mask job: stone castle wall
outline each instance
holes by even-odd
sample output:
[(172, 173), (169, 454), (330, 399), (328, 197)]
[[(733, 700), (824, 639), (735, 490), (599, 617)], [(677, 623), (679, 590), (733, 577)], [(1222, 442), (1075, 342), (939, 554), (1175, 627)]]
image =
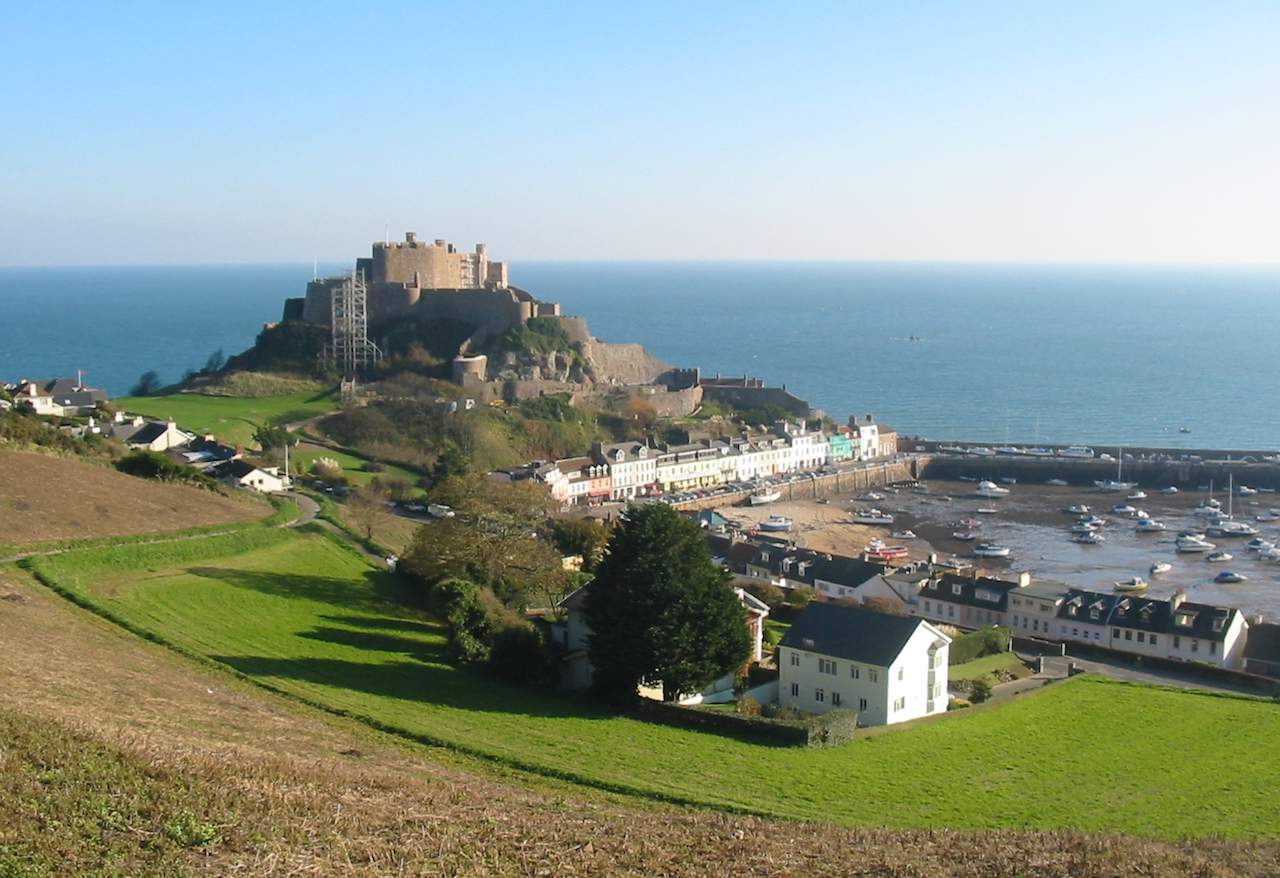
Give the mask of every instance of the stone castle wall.
[(596, 380), (608, 383), (627, 385), (652, 384), (671, 371), (671, 366), (652, 356), (642, 345), (635, 343), (608, 343), (595, 339), (591, 339), (584, 345), (586, 358), (594, 367)]
[(709, 401), (722, 402), (740, 408), (762, 408), (766, 406), (777, 406), (798, 417), (807, 417), (811, 411), (808, 403), (783, 388), (746, 386), (726, 386), (703, 383), (704, 399)]

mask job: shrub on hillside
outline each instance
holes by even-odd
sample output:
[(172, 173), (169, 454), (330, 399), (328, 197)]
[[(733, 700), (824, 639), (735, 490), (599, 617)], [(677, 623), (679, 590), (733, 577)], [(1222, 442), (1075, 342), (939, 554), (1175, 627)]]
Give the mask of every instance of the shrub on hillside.
[(139, 477), (167, 481), (188, 483), (212, 488), (216, 483), (198, 470), (176, 463), (162, 454), (155, 452), (139, 450), (133, 452), (116, 462), (115, 466), (120, 472)]
[(523, 684), (537, 684), (547, 682), (550, 675), (550, 663), (544, 642), (538, 630), (526, 623), (501, 628), (493, 635), (488, 664), (489, 669), (498, 677), (512, 683)]
[(986, 701), (991, 697), (992, 689), (991, 683), (984, 677), (973, 680), (971, 687), (971, 702), (975, 704), (981, 703)]
[(1009, 629), (1001, 627), (991, 627), (982, 629), (962, 635), (954, 639), (949, 648), (949, 665), (963, 664), (984, 656), (1008, 651), (1010, 645), (1011, 633)]
[(491, 631), (489, 618), (480, 598), (480, 588), (472, 582), (456, 578), (443, 580), (432, 589), (430, 599), (432, 611), (449, 626), (448, 644), (454, 660), (460, 663), (477, 663), (485, 661), (489, 656), (489, 638)]
[(765, 603), (771, 608), (775, 607), (785, 602), (787, 595), (783, 589), (766, 582), (752, 582), (744, 585), (744, 590)]

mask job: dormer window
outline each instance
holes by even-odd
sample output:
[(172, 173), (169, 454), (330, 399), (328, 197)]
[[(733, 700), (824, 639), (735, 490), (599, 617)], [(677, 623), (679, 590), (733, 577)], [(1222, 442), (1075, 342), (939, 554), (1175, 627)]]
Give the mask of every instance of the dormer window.
[(1182, 613), (1176, 613), (1175, 620), (1176, 624), (1183, 626), (1190, 626), (1193, 618), (1190, 614)]
[(1090, 613), (1090, 617), (1095, 620), (1099, 619), (1100, 612), (1097, 608), (1093, 608)]
[(1221, 618), (1214, 618), (1212, 625), (1213, 631), (1218, 632), (1222, 632), (1224, 625), (1224, 620)]
[(1075, 616), (1077, 612), (1077, 608), (1074, 606), (1070, 606), (1068, 609), (1068, 615)]
[(952, 591), (953, 595), (961, 595), (962, 591), (962, 586), (957, 583), (952, 585)]
[(770, 560), (770, 556), (768, 552), (761, 552), (760, 556), (762, 561), (767, 562)]

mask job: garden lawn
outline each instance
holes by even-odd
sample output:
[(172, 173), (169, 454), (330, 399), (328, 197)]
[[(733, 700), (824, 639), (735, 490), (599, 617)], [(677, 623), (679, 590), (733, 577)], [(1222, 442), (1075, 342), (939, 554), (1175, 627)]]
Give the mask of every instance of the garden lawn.
[(991, 675), (998, 670), (1006, 670), (1021, 676), (1025, 676), (1026, 667), (1016, 654), (1009, 652), (1004, 652), (982, 657), (966, 663), (950, 666), (948, 670), (948, 680), (974, 680)]
[(179, 393), (161, 396), (120, 398), (114, 403), (127, 411), (158, 419), (172, 417), (180, 428), (203, 435), (212, 434), (228, 444), (254, 446), (253, 435), (258, 427), (267, 424), (281, 424), (303, 420), (335, 410), (338, 404), (331, 393), (300, 392), (286, 395), (254, 398), (205, 395), (194, 393)]
[(384, 481), (391, 479), (401, 479), (415, 486), (421, 477), (418, 473), (392, 464), (383, 464), (383, 471), (379, 473), (366, 472), (363, 467), (368, 463), (365, 459), (343, 452), (308, 443), (304, 443), (296, 449), (290, 449), (291, 471), (309, 473), (314, 462), (320, 458), (328, 458), (338, 463), (342, 470), (342, 475), (355, 485), (362, 485), (377, 477)]
[(37, 559), (35, 569), (132, 625), (241, 671), (273, 687), (427, 740), (444, 742), (525, 768), (620, 791), (799, 818), (863, 826), (1060, 828), (1166, 837), (1280, 837), (1280, 800), (1272, 789), (1280, 770), (1280, 707), (1273, 703), (1078, 678), (1007, 703), (968, 710), (824, 751), (775, 747), (598, 713), (576, 700), (512, 688), (446, 664), (440, 625), (389, 602), (396, 584), (347, 549), (320, 535), (276, 531), (271, 536), (212, 538), (184, 547), (134, 547), (127, 561), (119, 550), (82, 552)]

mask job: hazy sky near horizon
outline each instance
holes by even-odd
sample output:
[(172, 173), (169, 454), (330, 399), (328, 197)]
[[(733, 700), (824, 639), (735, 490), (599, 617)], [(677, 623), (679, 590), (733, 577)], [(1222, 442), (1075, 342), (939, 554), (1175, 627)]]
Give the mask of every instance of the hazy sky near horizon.
[(147, 4), (9, 4), (0, 20), (7, 55), (0, 81), (1, 265), (348, 261), (385, 233), (445, 237), (465, 248), (484, 240), (499, 259), (763, 259), (1111, 262), (1280, 262), (1280, 2), (680, 4), (498, 4), (468, 3)]

